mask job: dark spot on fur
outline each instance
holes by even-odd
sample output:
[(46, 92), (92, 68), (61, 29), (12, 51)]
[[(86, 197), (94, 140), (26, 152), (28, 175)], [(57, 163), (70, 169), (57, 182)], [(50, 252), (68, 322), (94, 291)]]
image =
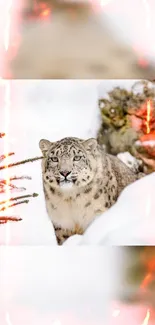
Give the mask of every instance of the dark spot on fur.
[(111, 181), (113, 178), (111, 174), (110, 179)]
[(110, 172), (108, 170), (107, 175), (110, 176)]
[(90, 178), (89, 174), (87, 177), (88, 181)]
[(91, 202), (87, 202), (85, 205), (85, 207), (87, 207), (91, 205)]
[(104, 194), (108, 193), (107, 192), (107, 189), (105, 187), (104, 189)]
[(68, 235), (63, 235), (63, 239), (67, 240), (69, 237)]
[(95, 194), (94, 199), (98, 199), (102, 193), (102, 189), (99, 189), (97, 193)]
[(90, 192), (92, 189), (93, 188), (88, 188), (86, 189), (85, 189), (84, 193), (86, 194)]
[(49, 176), (46, 176), (46, 180), (49, 180)]
[(55, 189), (52, 187), (50, 187), (50, 190), (52, 194), (55, 194)]
[(68, 202), (72, 201), (72, 197), (69, 197), (64, 200), (67, 202)]
[(81, 180), (84, 182), (86, 182), (86, 180), (84, 179)]
[(48, 181), (51, 183), (54, 181), (51, 179)]
[(109, 194), (108, 196), (109, 202), (111, 198), (111, 197)]
[(113, 196), (113, 200), (116, 201), (117, 199), (117, 197), (115, 196)]
[(99, 192), (97, 192), (94, 197), (94, 199), (97, 199), (101, 196), (97, 193)]
[(63, 229), (60, 227), (56, 227), (54, 226), (55, 231), (61, 231)]
[(109, 208), (109, 205), (107, 201), (105, 204), (106, 209), (108, 206)]

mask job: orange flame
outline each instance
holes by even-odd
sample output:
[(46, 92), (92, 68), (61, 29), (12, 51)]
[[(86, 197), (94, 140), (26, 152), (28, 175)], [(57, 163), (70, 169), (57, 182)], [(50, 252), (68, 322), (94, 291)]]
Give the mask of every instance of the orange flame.
[(42, 11), (41, 16), (44, 17), (48, 17), (49, 16), (51, 12), (50, 9), (46, 9)]
[(141, 284), (141, 289), (145, 289), (153, 279), (153, 277), (152, 273), (148, 273), (145, 277)]
[(143, 325), (148, 325), (150, 317), (150, 311), (148, 308), (146, 315), (142, 324)]
[(148, 135), (150, 132), (150, 126), (151, 112), (151, 103), (149, 99), (147, 102), (147, 113), (146, 122), (146, 126), (147, 130), (146, 131)]

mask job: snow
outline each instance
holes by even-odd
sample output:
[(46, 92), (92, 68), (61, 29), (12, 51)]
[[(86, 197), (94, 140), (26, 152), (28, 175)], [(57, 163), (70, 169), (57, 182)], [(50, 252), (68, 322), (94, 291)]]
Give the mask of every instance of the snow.
[(143, 162), (137, 159), (128, 152), (122, 152), (124, 153), (119, 153), (117, 156), (118, 158), (130, 168), (133, 168), (131, 169), (135, 171), (133, 172), (137, 172), (139, 171), (139, 167), (140, 167), (142, 163)]
[[(96, 136), (100, 121), (99, 117), (98, 98), (105, 95), (111, 89), (115, 86), (124, 85), (129, 89), (136, 80), (115, 80), (93, 81), (83, 80), (71, 81), (27, 81), (11, 81), (11, 103), (10, 114), (9, 145), (10, 151), (15, 151), (15, 156), (10, 157), (11, 162), (41, 155), (38, 143), (41, 138), (46, 138), (52, 141), (68, 136), (74, 136), (85, 138)], [(90, 227), (84, 236), (74, 236), (67, 241), (64, 245), (72, 245), (94, 243), (109, 245), (130, 243), (151, 244), (155, 243), (153, 232), (154, 218), (153, 219), (154, 197), (153, 185), (155, 180), (153, 174), (139, 181), (125, 189), (117, 203), (107, 212), (103, 216), (98, 218)], [(9, 244), (17, 245), (56, 245), (56, 241), (52, 224), (49, 220), (45, 207), (41, 176), (41, 162), (39, 161), (16, 167), (9, 169), (10, 175), (27, 175), (32, 177), (32, 180), (16, 181), (17, 185), (26, 187), (27, 191), (21, 194), (37, 192), (39, 196), (30, 200), (29, 204), (15, 207), (11, 213), (22, 217), (23, 221), (6, 225), (0, 227), (0, 244), (6, 244), (6, 239)], [(5, 122), (5, 106), (3, 106), (3, 111), (0, 122), (0, 129), (3, 133)], [(1, 89), (1, 104), (3, 104), (4, 89)], [(0, 141), (1, 151), (3, 151), (3, 140)], [(144, 226), (144, 232), (141, 230)]]
[(56, 321), (63, 325), (87, 325), (106, 324), (106, 318), (110, 311), (110, 302), (117, 295), (118, 285), (120, 283), (121, 265), (121, 259), (122, 253), (117, 249), (94, 247), (90, 250), (88, 247), (62, 249), (58, 247), (46, 246), (22, 246), (10, 247), (0, 247), (0, 259), (1, 263), (0, 274), (0, 325), (7, 325), (5, 319), (8, 314), (12, 325), (45, 325), (54, 325)]

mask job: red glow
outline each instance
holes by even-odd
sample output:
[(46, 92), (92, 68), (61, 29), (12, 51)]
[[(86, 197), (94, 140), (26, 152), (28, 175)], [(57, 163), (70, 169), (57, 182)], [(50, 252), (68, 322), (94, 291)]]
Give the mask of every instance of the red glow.
[(150, 282), (151, 284), (151, 280), (152, 281), (154, 277), (153, 277), (152, 273), (148, 273), (145, 277), (141, 284), (141, 289), (145, 289), (149, 284)]
[(145, 137), (145, 135), (149, 135), (151, 132), (151, 134), (155, 132), (155, 110), (152, 102), (149, 98), (145, 103), (141, 105), (141, 106), (137, 111), (133, 108), (129, 109), (129, 112), (132, 125), (133, 128), (138, 131), (143, 131), (143, 134), (140, 139), (144, 137), (144, 140), (140, 140), (142, 141), (149, 140), (149, 138)]
[(151, 134), (146, 134), (140, 137), (140, 141), (142, 142), (146, 141), (155, 140), (155, 131), (153, 132), (149, 133)]
[(46, 9), (42, 11), (40, 16), (43, 17), (48, 17), (49, 16), (51, 12), (50, 9)]
[(138, 65), (143, 68), (149, 67), (148, 66), (149, 64), (147, 60), (143, 58), (139, 58), (138, 61)]
[(151, 113), (151, 102), (149, 99), (147, 102), (147, 115), (146, 120), (147, 134), (151, 133), (150, 132), (150, 127)]

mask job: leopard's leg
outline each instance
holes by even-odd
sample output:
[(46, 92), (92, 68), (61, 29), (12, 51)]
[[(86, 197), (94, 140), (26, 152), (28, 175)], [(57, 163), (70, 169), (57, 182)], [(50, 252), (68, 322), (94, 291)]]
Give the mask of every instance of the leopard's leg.
[(58, 245), (62, 245), (65, 241), (66, 240), (73, 234), (71, 230), (60, 228), (62, 227), (54, 226), (55, 233)]
[(58, 245), (62, 245), (67, 239), (73, 235), (78, 234), (83, 234), (83, 230), (78, 226), (76, 224), (74, 229), (64, 229), (55, 225), (54, 224), (54, 228), (57, 241)]

